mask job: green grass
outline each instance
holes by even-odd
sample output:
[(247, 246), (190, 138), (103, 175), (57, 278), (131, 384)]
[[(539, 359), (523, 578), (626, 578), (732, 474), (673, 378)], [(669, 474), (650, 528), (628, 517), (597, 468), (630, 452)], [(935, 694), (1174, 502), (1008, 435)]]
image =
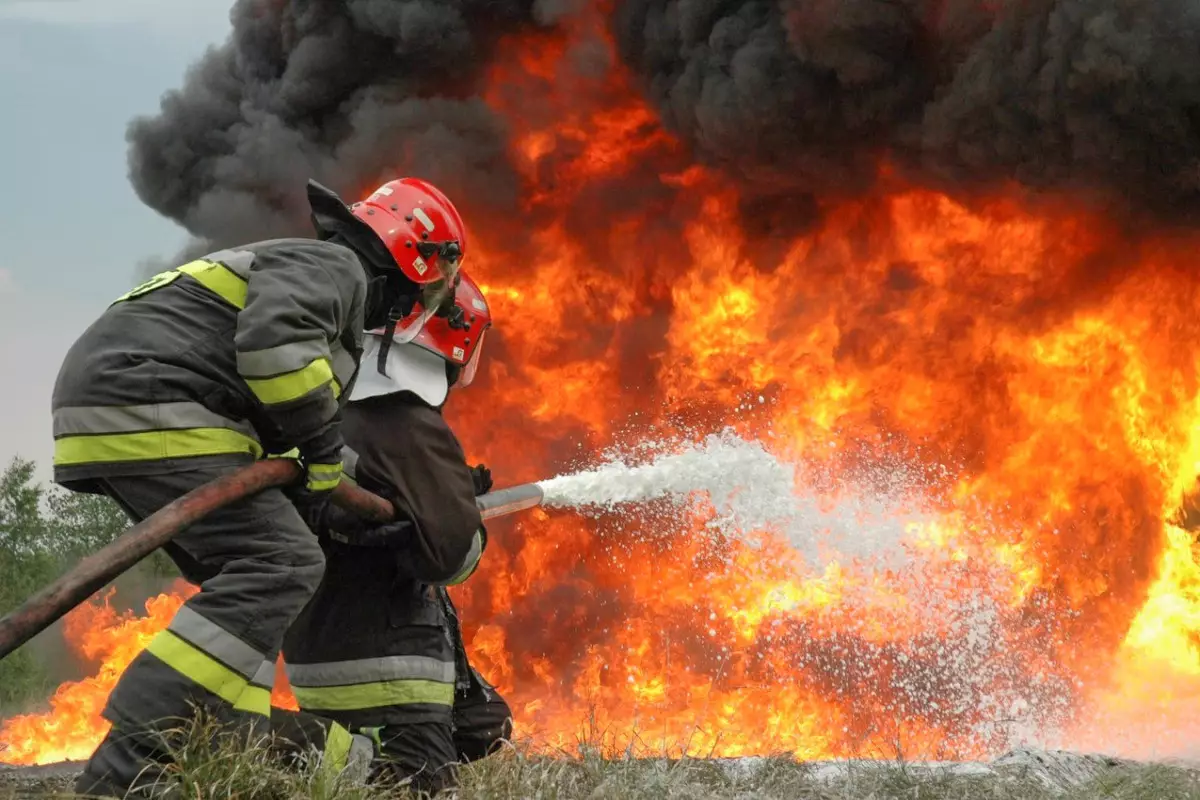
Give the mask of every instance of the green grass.
[[(1017, 764), (997, 768), (998, 774), (970, 775), (949, 767), (865, 761), (838, 766), (802, 764), (784, 757), (731, 761), (696, 759), (603, 758), (582, 747), (583, 757), (537, 755), (510, 745), (490, 758), (461, 768), (461, 786), (455, 795), (462, 800), (661, 800), (1064, 800), (1200, 800), (1200, 771), (1179, 766), (1110, 764), (1085, 783), (1063, 791), (1047, 786), (1027, 767)], [(174, 763), (159, 786), (168, 796), (193, 799), (222, 798), (345, 800), (400, 800), (411, 797), (406, 790), (362, 786), (346, 776), (324, 775), (313, 759), (292, 767), (284, 767), (265, 742), (251, 743), (201, 724), (181, 733)], [(0, 771), (0, 798), (70, 796), (71, 774), (41, 775), (38, 770)]]

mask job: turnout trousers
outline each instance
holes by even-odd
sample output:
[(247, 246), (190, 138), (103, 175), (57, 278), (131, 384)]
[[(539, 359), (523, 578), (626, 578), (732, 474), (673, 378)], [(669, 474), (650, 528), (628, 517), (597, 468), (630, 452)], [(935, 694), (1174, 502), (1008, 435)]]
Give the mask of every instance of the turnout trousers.
[[(274, 665), (286, 631), (318, 586), (324, 570), (324, 556), (317, 540), (287, 497), (280, 490), (270, 490), (217, 511), (193, 525), (164, 548), (187, 580), (200, 585), (200, 591), (187, 601), (171, 622), (131, 663), (110, 695), (103, 714), (113, 728), (93, 754), (75, 788), (80, 793), (120, 795), (131, 788), (149, 787), (158, 775), (157, 768), (170, 759), (165, 733), (200, 710), (218, 721), (252, 733), (269, 734)], [(98, 478), (99, 487), (137, 522), (191, 490), (237, 468), (228, 465), (146, 476)]]
[(469, 670), (467, 687), (456, 690), (451, 722), (429, 722), (387, 725), (378, 730), (380, 754), (372, 771), (372, 779), (381, 783), (408, 781), (411, 788), (418, 793), (434, 794), (457, 785), (457, 768), (459, 764), (479, 760), (491, 754), (503, 741), (511, 738), (513, 727), (511, 711), (503, 697), (472, 666)]

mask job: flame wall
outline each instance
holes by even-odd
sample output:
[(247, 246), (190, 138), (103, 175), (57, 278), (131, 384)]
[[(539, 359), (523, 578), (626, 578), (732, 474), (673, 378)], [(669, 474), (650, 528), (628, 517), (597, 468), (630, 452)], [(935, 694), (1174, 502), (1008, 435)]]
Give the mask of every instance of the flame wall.
[[(467, 267), (488, 292), (497, 318), (480, 384), (453, 399), (448, 411), (474, 459), (487, 460), (502, 485), (547, 477), (618, 442), (731, 427), (797, 464), (804, 490), (828, 505), (873, 492), (871, 475), (908, 474), (920, 513), (899, 506), (901, 560), (885, 563), (830, 546), (808, 557), (767, 530), (756, 543), (710, 536), (703, 511), (602, 516), (539, 512), (495, 527), (482, 569), (459, 594), (472, 657), (512, 701), (518, 728), (544, 747), (571, 747), (582, 731), (612, 747), (727, 756), (788, 751), (800, 757), (860, 755), (967, 757), (993, 752), (1029, 735), (1071, 746), (1163, 755), (1194, 736), (1200, 673), (1200, 574), (1194, 554), (1190, 495), (1200, 469), (1196, 235), (1098, 197), (1146, 195), (1160, 185), (1136, 171), (1082, 180), (1028, 180), (1019, 163), (1038, 154), (1015, 145), (979, 168), (988, 181), (948, 184), (879, 137), (856, 140), (845, 186), (798, 143), (783, 158), (766, 125), (745, 132), (689, 105), (698, 126), (684, 127), (668, 81), (650, 81), (612, 41), (613, 13), (628, 27), (630, 4), (538, 9), (553, 22), (531, 31), (522, 13), (496, 22), (496, 35), (459, 77), (479, 92), (431, 99), (430, 74), (453, 85), (446, 64), (414, 68), (409, 51), (367, 53), (394, 68), (385, 82), (302, 93), (305, 57), (348, 49), (350, 23), (319, 2), (307, 18), (288, 3), (240, 3), (237, 13), (262, 12), (199, 70), (159, 118), (135, 126), (135, 180), (146, 199), (210, 241), (292, 231), (304, 216), (285, 177), (309, 171), (354, 195), (403, 169), (444, 179), (468, 211), (472, 237)], [(255, 153), (234, 115), (207, 142), (230, 153), (167, 147), (205, 84), (229, 77), (218, 100), (271, 96), (273, 118), (304, 140), (248, 178), (210, 169)], [(0, 741), (37, 741), (50, 759), (63, 735), (46, 717), (37, 729), (4, 727)], [(790, 39), (810, 47), (823, 26), (802, 27), (830, 3), (792, 9)], [(968, 173), (980, 131), (963, 132), (954, 171)], [(318, 49), (313, 19), (328, 14), (327, 52)], [(713, 22), (703, 47), (718, 48), (729, 29)], [(278, 55), (283, 67), (237, 59), (249, 52)], [(383, 129), (358, 124), (367, 109), (389, 118)], [(1183, 192), (1189, 172), (1174, 161), (1172, 191)], [(182, 177), (179, 184), (154, 183), (156, 173)], [(185, 150), (196, 163), (168, 163)]]

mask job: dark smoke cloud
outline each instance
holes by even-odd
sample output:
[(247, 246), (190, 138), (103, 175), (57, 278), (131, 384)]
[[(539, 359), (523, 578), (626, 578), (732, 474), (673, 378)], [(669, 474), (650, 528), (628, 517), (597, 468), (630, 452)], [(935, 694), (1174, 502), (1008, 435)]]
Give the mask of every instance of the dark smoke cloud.
[(924, 182), (962, 189), (1014, 180), (1034, 189), (1070, 190), (1165, 212), (1193, 215), (1200, 210), (1200, 6), (1192, 0), (1166, 0), (1149, 4), (1130, 0), (1026, 0), (988, 4), (973, 0), (621, 0), (614, 24), (622, 57), (635, 69), (667, 125), (691, 142), (700, 157), (727, 168), (748, 185), (773, 191), (858, 191), (873, 182), (881, 155)]
[(302, 189), (310, 176), (340, 191), (360, 191), (384, 179), (415, 171), (439, 184), (468, 211), (510, 207), (516, 198), (517, 178), (505, 155), (505, 124), (472, 91), (499, 35), (531, 20), (535, 12), (533, 0), (239, 0), (231, 12), (232, 34), (226, 43), (209, 51), (189, 72), (182, 88), (164, 97), (159, 115), (135, 120), (129, 128), (131, 180), (140, 197), (150, 206), (180, 223), (201, 240), (190, 251), (273, 236), (309, 233)]
[[(810, 197), (861, 193), (874, 185), (883, 159), (921, 183), (961, 193), (1016, 181), (1033, 190), (1052, 190), (1190, 219), (1200, 215), (1200, 6), (1193, 0), (999, 0), (990, 4), (975, 0), (617, 0), (612, 25), (621, 59), (659, 111), (663, 122), (691, 147), (688, 156), (720, 167), (743, 185), (742, 215), (759, 242), (785, 241), (820, 215)], [(142, 200), (198, 236), (190, 252), (247, 240), (308, 232), (302, 187), (311, 176), (342, 192), (356, 192), (401, 173), (416, 173), (442, 184), (470, 218), (507, 213), (522, 194), (516, 171), (508, 159), (506, 122), (477, 96), (481, 77), (503, 33), (535, 26), (554, 26), (588, 6), (588, 0), (239, 0), (231, 11), (232, 37), (203, 56), (154, 117), (136, 119), (129, 130), (131, 178)], [(577, 208), (561, 209), (569, 225), (595, 226), (596, 212), (676, 219), (680, 193), (656, 180), (659, 169), (680, 167), (654, 161), (587, 187)], [(582, 43), (564, 59), (563, 70), (589, 76), (600, 93), (608, 63), (596, 41)], [(565, 140), (539, 165), (538, 184), (551, 185), (574, 144)], [(526, 89), (524, 121), (550, 123), (559, 110)]]

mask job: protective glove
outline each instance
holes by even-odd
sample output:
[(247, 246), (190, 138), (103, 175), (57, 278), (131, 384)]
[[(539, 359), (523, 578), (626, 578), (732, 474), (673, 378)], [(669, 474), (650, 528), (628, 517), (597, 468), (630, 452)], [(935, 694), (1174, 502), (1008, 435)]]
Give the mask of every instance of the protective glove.
[(364, 529), (355, 534), (342, 537), (331, 531), (330, 537), (356, 547), (399, 549), (407, 546), (411, 539), (414, 524), (407, 520), (401, 520), (374, 527)]
[(343, 442), (338, 425), (332, 425), (321, 434), (301, 444), (298, 448), (300, 460), (305, 470), (304, 490), (311, 494), (328, 496), (340, 483), (343, 473), (342, 454)]
[[(413, 524), (408, 519), (398, 520), (381, 525), (371, 524), (350, 511), (329, 505), (323, 516), (324, 529), (328, 536), (335, 541), (357, 547), (385, 548), (396, 549), (406, 546), (411, 539)], [(385, 491), (378, 494), (396, 504), (395, 498)]]
[(472, 468), (471, 471), (475, 495), (480, 496), (486, 494), (491, 490), (493, 483), (490, 470), (484, 464), (479, 464)]

